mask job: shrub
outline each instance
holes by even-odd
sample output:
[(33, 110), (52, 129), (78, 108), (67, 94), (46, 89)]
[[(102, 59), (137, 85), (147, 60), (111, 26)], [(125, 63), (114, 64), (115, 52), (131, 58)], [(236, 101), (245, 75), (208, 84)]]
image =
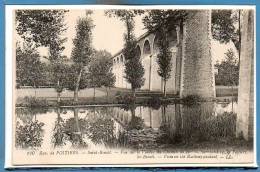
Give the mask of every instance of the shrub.
[(31, 122), (27, 124), (23, 125), (18, 122), (16, 124), (16, 133), (15, 146), (17, 147), (26, 148), (30, 148), (41, 147), (43, 140), (43, 130), (42, 128), (44, 125), (45, 124), (36, 120), (35, 122)]
[(199, 104), (197, 103), (201, 102), (205, 100), (201, 97), (197, 95), (189, 95), (183, 98), (182, 98), (181, 102), (184, 104), (189, 105)]
[(204, 139), (217, 138), (235, 137), (236, 125), (236, 114), (231, 112), (224, 112), (223, 114), (215, 116), (213, 116), (207, 120), (202, 123), (200, 127), (201, 134), (206, 138)]
[(132, 116), (132, 118), (130, 122), (128, 123), (127, 130), (135, 130), (133, 129), (137, 130), (140, 130), (144, 128), (144, 120), (140, 117)]
[(159, 109), (162, 103), (162, 102), (158, 96), (153, 96), (152, 98), (148, 99), (147, 104), (150, 108), (151, 107), (155, 109)]
[(22, 101), (22, 105), (28, 107), (33, 107), (31, 108), (36, 107), (47, 107), (48, 105), (48, 103), (46, 99), (40, 99), (35, 97), (31, 97), (30, 95), (30, 97), (26, 96)]
[(135, 104), (136, 98), (131, 94), (124, 94), (126, 95), (121, 95), (117, 97), (116, 98), (118, 102), (124, 104), (128, 105)]

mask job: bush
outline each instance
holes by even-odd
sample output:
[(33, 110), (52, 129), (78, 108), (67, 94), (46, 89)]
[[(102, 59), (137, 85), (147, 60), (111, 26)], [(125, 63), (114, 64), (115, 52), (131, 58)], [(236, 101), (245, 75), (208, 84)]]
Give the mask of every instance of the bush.
[(181, 99), (181, 101), (183, 104), (190, 105), (199, 104), (197, 103), (201, 102), (205, 100), (201, 97), (197, 95), (189, 95)]
[(231, 112), (224, 112), (223, 114), (215, 116), (213, 116), (207, 120), (202, 123), (200, 127), (200, 130), (203, 136), (207, 139), (214, 138), (218, 138), (235, 137), (236, 125), (236, 114)]
[(18, 122), (16, 124), (16, 136), (15, 145), (16, 147), (25, 148), (30, 148), (41, 147), (43, 140), (43, 130), (42, 128), (44, 125), (45, 124), (36, 120), (35, 122), (31, 122), (27, 124), (23, 125)]
[(144, 120), (140, 117), (132, 116), (132, 119), (131, 120), (127, 126), (127, 130), (132, 130), (136, 129), (134, 130), (139, 130), (143, 129), (145, 125), (144, 124)]
[(116, 97), (116, 98), (119, 104), (120, 103), (130, 105), (135, 103), (136, 99), (132, 94), (128, 94), (124, 95), (120, 95)]
[(151, 107), (155, 109), (159, 109), (162, 103), (162, 102), (158, 96), (153, 96), (152, 98), (148, 99), (147, 104), (150, 108)]
[(30, 97), (26, 96), (22, 101), (22, 106), (30, 107), (34, 108), (32, 107), (45, 107), (49, 106), (49, 105), (46, 99), (40, 99), (35, 97), (31, 97), (30, 95)]

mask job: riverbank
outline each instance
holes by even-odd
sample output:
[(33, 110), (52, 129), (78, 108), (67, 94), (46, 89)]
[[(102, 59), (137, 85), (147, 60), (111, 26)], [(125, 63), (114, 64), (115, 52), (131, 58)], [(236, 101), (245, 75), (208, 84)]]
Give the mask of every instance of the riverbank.
[[(50, 88), (38, 88), (36, 89), (29, 88), (25, 89), (17, 89), (16, 107), (46, 107), (69, 106), (75, 106), (98, 105), (110, 105), (131, 104), (132, 99), (131, 94), (131, 90), (125, 89), (116, 88), (112, 88), (108, 89), (108, 96), (105, 88), (95, 88), (95, 94), (92, 88), (81, 90), (79, 93), (79, 98), (76, 103), (73, 99), (73, 92), (66, 90), (61, 93), (61, 100), (58, 104), (57, 99), (57, 94), (54, 89)], [(167, 104), (182, 103), (191, 104), (195, 102), (206, 101), (194, 96), (188, 97), (181, 100), (176, 93), (168, 93), (166, 99), (161, 92), (151, 92), (141, 90), (143, 91), (137, 91), (136, 96), (135, 103), (138, 105), (144, 105), (157, 106), (163, 104)], [(221, 86), (216, 88), (216, 92), (217, 96), (215, 99), (211, 99), (210, 101), (225, 102), (231, 102), (232, 97), (230, 95), (234, 94), (233, 100), (236, 101), (237, 97), (237, 88), (233, 88), (233, 94), (230, 87), (225, 87)], [(217, 95), (221, 95), (220, 97)]]

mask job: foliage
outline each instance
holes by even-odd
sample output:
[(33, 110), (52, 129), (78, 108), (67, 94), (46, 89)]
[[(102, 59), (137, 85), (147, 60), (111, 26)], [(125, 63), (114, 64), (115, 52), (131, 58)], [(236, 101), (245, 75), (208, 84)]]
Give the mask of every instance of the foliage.
[(233, 41), (234, 44), (238, 51), (240, 49), (239, 34), (239, 26), (237, 29), (235, 26), (237, 23), (239, 19), (239, 14), (237, 11), (227, 10), (212, 10), (212, 34), (213, 38), (221, 42), (222, 43), (228, 43), (229, 41)]
[(58, 109), (58, 113), (57, 111), (58, 116), (56, 121), (55, 122), (53, 131), (53, 135), (52, 140), (51, 140), (55, 148), (56, 147), (62, 146), (66, 144), (65, 141), (67, 138), (67, 136), (65, 130), (65, 120), (62, 119), (60, 115), (60, 109)]
[(99, 50), (101, 51), (96, 51), (90, 63), (88, 72), (90, 84), (90, 86), (95, 87), (99, 87), (103, 86), (108, 87), (113, 87), (115, 82), (115, 77), (112, 71), (112, 67), (113, 65), (111, 60), (112, 56), (110, 53), (105, 50)]
[(136, 99), (136, 97), (131, 94), (121, 94), (116, 97), (116, 98), (119, 104), (120, 103), (127, 105), (131, 105), (135, 103)]
[(128, 82), (131, 83), (131, 88), (134, 90), (138, 88), (142, 88), (140, 87), (144, 85), (145, 78), (144, 80), (144, 68), (140, 60), (140, 57), (136, 56), (126, 61), (125, 66), (125, 77)]
[(16, 29), (18, 34), (26, 41), (30, 42), (34, 42), (37, 47), (40, 46), (48, 47), (50, 51), (50, 58), (54, 60), (58, 58), (61, 54), (65, 47), (61, 45), (66, 41), (66, 38), (62, 38), (62, 33), (67, 29), (64, 21), (65, 13), (69, 11), (66, 10), (16, 10)]
[(195, 105), (199, 103), (200, 102), (204, 101), (205, 100), (201, 97), (197, 95), (189, 95), (181, 99), (181, 102), (186, 105)]
[(62, 92), (65, 87), (66, 89), (67, 83), (67, 73), (69, 70), (69, 65), (65, 63), (65, 60), (63, 59), (59, 60), (57, 60), (50, 64), (50, 77), (52, 82), (54, 83), (56, 91), (59, 93), (61, 93)]
[[(112, 17), (118, 17), (122, 22), (126, 22), (128, 20), (130, 21), (131, 20), (137, 15), (143, 14), (145, 12), (142, 10), (136, 10), (138, 9), (134, 10), (131, 9), (127, 10), (124, 9), (120, 10), (106, 10), (105, 13), (107, 16)], [(133, 24), (132, 25), (133, 27)]]
[(141, 117), (133, 116), (132, 116), (131, 120), (128, 124), (127, 126), (127, 130), (135, 130), (133, 129), (137, 130), (141, 130), (143, 129), (145, 125), (144, 126), (144, 121)]
[(24, 106), (32, 108), (48, 107), (49, 104), (48, 103), (46, 99), (41, 99), (34, 97), (30, 97), (26, 96), (22, 101), (24, 102), (22, 103), (23, 105)]
[(213, 116), (207, 120), (201, 123), (200, 130), (202, 134), (205, 138), (206, 139), (218, 138), (225, 137), (235, 137), (236, 125), (236, 118), (237, 114), (230, 112), (225, 112), (222, 114), (220, 114), (216, 116)]
[(157, 56), (157, 61), (159, 68), (158, 67), (158, 72), (159, 76), (161, 76), (164, 82), (164, 96), (166, 96), (166, 85), (167, 81), (171, 76), (172, 65), (171, 58), (171, 53), (169, 47), (168, 33), (169, 31), (174, 29), (177, 25), (181, 24), (186, 18), (187, 14), (187, 10), (149, 10), (146, 15), (143, 19), (143, 22), (146, 28), (151, 32), (156, 31), (157, 36), (159, 41), (158, 42), (159, 52)]
[(126, 32), (124, 35), (124, 40), (125, 42), (123, 50), (123, 54), (126, 60), (125, 65), (125, 77), (128, 82), (131, 83), (132, 91), (133, 89), (133, 93), (135, 96), (135, 89), (140, 88), (144, 83), (144, 69), (140, 59), (140, 53), (137, 48), (137, 41), (134, 35), (134, 17), (138, 14), (140, 14), (144, 12), (140, 10), (109, 10), (105, 13), (110, 17), (118, 17), (119, 19), (125, 23), (126, 28)]
[(64, 128), (63, 126), (64, 131), (63, 131), (66, 135), (66, 140), (70, 141), (71, 142), (73, 147), (82, 148), (84, 148), (88, 146), (86, 142), (83, 139), (83, 134), (80, 132), (86, 128), (88, 123), (87, 122), (85, 119), (79, 119), (78, 114), (78, 109), (75, 108), (74, 111), (74, 117), (72, 118), (67, 119), (64, 124)]
[(32, 121), (35, 116), (36, 118), (36, 115), (46, 113), (48, 112), (48, 109), (47, 108), (39, 107), (33, 107), (29, 108), (15, 108), (15, 113), (18, 119), (22, 121), (24, 123), (28, 123)]
[(238, 85), (239, 79), (239, 69), (238, 62), (232, 49), (229, 49), (225, 54), (225, 59), (220, 63), (218, 63), (214, 66), (216, 66), (218, 70), (218, 74), (215, 76), (216, 84), (217, 85), (222, 85), (227, 86)]
[[(63, 85), (64, 81), (62, 73), (64, 68), (62, 52), (65, 48), (63, 44), (67, 39), (61, 35), (67, 30), (66, 25), (64, 21), (65, 17), (65, 13), (69, 11), (65, 10), (16, 10), (16, 29), (18, 34), (27, 42), (33, 42), (36, 47), (43, 46), (49, 48), (49, 55), (48, 59), (50, 60), (51, 66), (50, 64), (51, 83), (54, 83), (54, 86), (58, 94), (57, 99), (59, 103), (60, 100), (60, 93), (64, 87)], [(56, 69), (58, 70), (56, 74)]]
[(31, 86), (36, 87), (47, 84), (45, 82), (47, 77), (47, 73), (45, 72), (46, 66), (45, 64), (40, 61), (40, 56), (37, 50), (32, 44), (28, 42), (24, 44), (23, 49), (17, 44), (16, 51), (16, 82), (17, 86)]
[(167, 37), (168, 37), (163, 25), (161, 30), (158, 35), (159, 35), (159, 45), (158, 43), (159, 49), (159, 53), (157, 56), (157, 62), (159, 67), (157, 73), (158, 71), (158, 75), (163, 79), (164, 83), (164, 96), (166, 96), (166, 86), (167, 80), (171, 77), (172, 65), (171, 59), (172, 57), (169, 47), (169, 42)]
[(149, 99), (148, 99), (147, 103), (149, 107), (151, 107), (158, 110), (161, 106), (162, 105), (162, 101), (161, 101), (160, 97), (156, 96), (153, 96)]
[(173, 10), (169, 9), (165, 10), (161, 10), (157, 9), (159, 10), (147, 10), (146, 14), (143, 18), (143, 22), (145, 27), (146, 28), (150, 31), (157, 31), (163, 27), (167, 30), (171, 30), (178, 25), (183, 22), (187, 18), (188, 12), (187, 10)]
[(25, 148), (32, 148), (41, 147), (41, 146), (43, 139), (43, 131), (42, 127), (44, 126), (44, 123), (40, 122), (37, 120), (33, 122), (32, 121), (27, 124), (25, 124), (23, 125), (18, 122), (16, 124), (16, 132), (15, 145), (16, 147)]
[(114, 130), (114, 122), (112, 119), (107, 116), (101, 116), (103, 117), (99, 117), (89, 123), (88, 134), (88, 136), (94, 143), (99, 144), (103, 144), (107, 146), (109, 146), (113, 144), (115, 139)]
[(74, 39), (73, 40), (74, 47), (73, 47), (71, 56), (74, 63), (80, 66), (80, 67), (84, 67), (85, 66), (90, 62), (93, 51), (92, 46), (92, 32), (93, 26), (94, 28), (93, 22), (89, 15), (92, 13), (88, 13), (84, 18), (79, 18), (77, 22), (76, 29), (76, 35)]
[[(77, 82), (78, 75), (78, 71), (80, 70), (78, 65), (72, 64), (70, 66), (69, 64), (67, 68), (66, 69), (66, 77), (63, 79), (66, 79), (65, 87), (69, 89), (67, 90), (75, 90)], [(90, 86), (90, 84), (89, 77), (85, 68), (83, 68), (80, 81), (79, 84), (79, 89), (84, 89)]]
[(91, 59), (92, 53), (93, 53), (92, 42), (92, 32), (93, 26), (94, 28), (93, 22), (90, 16), (92, 13), (91, 11), (87, 11), (85, 17), (83, 18), (78, 19), (76, 29), (76, 36), (73, 41), (74, 46), (72, 50), (71, 57), (73, 61), (75, 66), (74, 70), (76, 70), (76, 74), (75, 77), (76, 77), (74, 85), (74, 101), (78, 101), (78, 90), (83, 87), (82, 86), (80, 87), (82, 76), (83, 70), (84, 72), (84, 67), (88, 65)]

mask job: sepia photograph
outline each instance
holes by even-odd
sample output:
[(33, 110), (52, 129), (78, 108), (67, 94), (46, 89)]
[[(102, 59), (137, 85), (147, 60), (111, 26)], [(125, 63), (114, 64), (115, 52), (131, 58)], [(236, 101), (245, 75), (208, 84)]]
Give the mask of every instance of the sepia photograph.
[(243, 167), (256, 167), (255, 129), (255, 6), (176, 6), (172, 5), (156, 6), (104, 6), (100, 5), (86, 6), (64, 6), (24, 5), (14, 6), (8, 5), (6, 14), (8, 38), (6, 59), (8, 64), (6, 78), (10, 84), (6, 93), (9, 104), (6, 126), (8, 130), (7, 167), (77, 166), (81, 166), (158, 167), (238, 166)]

